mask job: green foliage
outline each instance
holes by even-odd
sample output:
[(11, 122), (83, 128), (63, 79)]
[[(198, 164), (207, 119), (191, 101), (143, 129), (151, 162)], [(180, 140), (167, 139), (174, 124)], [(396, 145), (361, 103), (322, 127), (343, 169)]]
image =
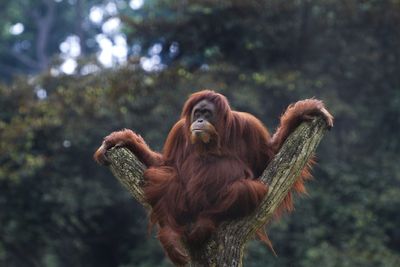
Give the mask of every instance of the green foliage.
[[(93, 37), (98, 30), (98, 26), (91, 24), (87, 18), (83, 17), (88, 15), (91, 7), (96, 4), (102, 3), (102, 0), (32, 0), (28, 1), (24, 0), (16, 0), (12, 1), (1, 1), (0, 6), (0, 79), (9, 81), (13, 76), (29, 73), (37, 73), (48, 69), (52, 61), (56, 61), (56, 57), (60, 52), (60, 44), (64, 41), (67, 36), (73, 35), (78, 36), (81, 40), (81, 53), (93, 52), (95, 50)], [(12, 34), (9, 28), (18, 23), (23, 24), (23, 31), (18, 34)]]
[[(135, 62), (119, 69), (82, 76), (52, 76), (46, 72), (39, 77), (17, 79), (10, 85), (0, 85), (0, 266), (169, 266), (156, 240), (146, 236), (146, 215), (105, 168), (98, 167), (92, 160), (92, 154), (105, 135), (112, 131), (126, 127), (139, 132), (153, 148), (160, 150), (170, 128), (179, 117), (180, 109), (188, 94), (203, 88), (215, 89), (226, 95), (234, 108), (255, 114), (274, 132), (279, 115), (288, 104), (299, 99), (314, 96), (324, 100), (336, 119), (334, 128), (324, 139), (318, 150), (318, 164), (314, 172), (315, 180), (308, 185), (309, 196), (297, 201), (296, 212), (272, 224), (268, 230), (279, 258), (273, 257), (266, 247), (257, 242), (251, 242), (244, 266), (400, 266), (400, 216), (398, 211), (400, 190), (400, 142), (398, 136), (400, 128), (400, 81), (398, 77), (400, 62), (399, 1), (315, 1), (248, 1), (179, 1), (148, 1), (141, 12), (127, 13), (126, 24), (130, 38), (141, 40), (143, 48), (161, 41), (165, 52), (172, 42), (179, 42), (180, 53), (164, 71), (151, 73), (143, 72)], [(1, 4), (10, 11), (9, 16), (19, 17), (21, 11), (11, 3)], [(44, 89), (48, 97), (38, 98)]]

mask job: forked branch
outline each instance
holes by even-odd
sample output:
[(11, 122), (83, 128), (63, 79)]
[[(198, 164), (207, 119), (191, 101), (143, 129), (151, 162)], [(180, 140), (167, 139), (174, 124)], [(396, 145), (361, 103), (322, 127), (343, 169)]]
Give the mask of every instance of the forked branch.
[[(291, 188), (296, 179), (310, 158), (313, 154), (327, 129), (325, 121), (321, 118), (317, 118), (312, 121), (302, 123), (287, 139), (279, 152), (270, 163), (261, 177), (261, 181), (269, 185), (269, 189), (268, 193), (260, 205), (253, 214), (247, 217), (221, 224), (220, 226), (209, 242), (201, 248), (194, 251), (190, 250), (188, 252), (191, 257), (191, 261), (190, 266), (225, 266), (229, 267), (242, 266), (243, 253), (246, 242), (254, 236), (255, 232), (272, 218), (274, 212)], [(110, 168), (115, 176), (134, 197), (138, 201), (147, 209), (151, 208), (145, 201), (142, 186), (144, 185), (143, 174), (145, 167), (129, 150), (122, 148), (115, 148), (108, 151), (107, 155), (111, 162)]]

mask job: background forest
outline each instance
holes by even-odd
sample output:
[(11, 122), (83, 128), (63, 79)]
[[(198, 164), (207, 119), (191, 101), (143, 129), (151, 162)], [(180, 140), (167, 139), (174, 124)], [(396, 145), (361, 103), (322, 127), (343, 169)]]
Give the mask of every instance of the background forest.
[(172, 266), (165, 260), (157, 239), (146, 235), (147, 218), (144, 211), (117, 182), (108, 170), (95, 164), (91, 157), (104, 136), (112, 131), (126, 127), (139, 132), (154, 149), (160, 150), (170, 128), (178, 118), (182, 104), (190, 93), (205, 88), (211, 88), (226, 95), (235, 109), (253, 113), (274, 132), (279, 116), (289, 103), (313, 96), (323, 100), (336, 119), (334, 128), (326, 135), (317, 151), (318, 165), (314, 170), (315, 179), (308, 184), (309, 197), (297, 199), (296, 212), (270, 225), (269, 232), (279, 257), (274, 257), (265, 246), (256, 241), (250, 243), (245, 262), (246, 267), (272, 266), (331, 267), (377, 266), (400, 267), (400, 29), (400, 0), (297, 0), (291, 1), (269, 0), (179, 0), (14, 0), (0, 2), (0, 265), (10, 267), (127, 267)]

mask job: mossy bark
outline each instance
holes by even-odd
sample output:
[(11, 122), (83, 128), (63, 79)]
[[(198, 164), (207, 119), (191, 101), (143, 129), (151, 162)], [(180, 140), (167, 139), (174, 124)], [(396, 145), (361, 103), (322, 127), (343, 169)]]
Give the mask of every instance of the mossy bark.
[[(221, 224), (217, 231), (207, 243), (202, 248), (198, 248), (194, 250), (188, 249), (191, 260), (188, 266), (195, 267), (207, 267), (212, 266), (225, 267), (241, 267), (243, 258), (245, 243), (254, 236), (257, 230), (271, 219), (276, 209), (285, 197), (307, 162), (313, 154), (327, 129), (327, 125), (322, 118), (317, 118), (312, 121), (302, 123), (288, 138), (285, 142), (280, 151), (269, 164), (260, 179), (264, 183), (268, 184), (269, 189), (268, 193), (258, 208), (250, 216)], [(114, 148), (106, 153), (111, 162), (110, 168), (114, 175), (132, 195), (135, 199), (141, 203), (147, 210), (151, 208), (145, 201), (142, 187), (144, 183), (143, 174), (145, 167), (130, 151), (124, 148)]]

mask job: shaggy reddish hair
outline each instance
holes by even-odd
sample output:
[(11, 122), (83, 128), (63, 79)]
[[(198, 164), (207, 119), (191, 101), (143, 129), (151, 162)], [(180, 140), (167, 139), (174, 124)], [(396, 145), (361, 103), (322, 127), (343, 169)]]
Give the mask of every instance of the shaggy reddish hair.
[[(246, 216), (254, 210), (267, 192), (267, 186), (257, 180), (276, 152), (274, 148), (281, 147), (272, 145), (272, 139), (267, 129), (260, 121), (250, 114), (232, 111), (225, 96), (210, 90), (205, 90), (191, 95), (184, 105), (180, 119), (173, 127), (167, 139), (162, 154), (165, 161), (158, 166), (150, 167), (145, 173), (145, 178), (147, 182), (145, 189), (146, 198), (153, 208), (150, 215), (150, 223), (159, 225), (159, 232), (158, 236), (170, 258), (177, 264), (182, 264), (188, 260), (179, 241), (184, 240), (187, 244), (195, 246), (203, 243), (212, 233), (221, 221)], [(218, 133), (218, 149), (205, 155), (197, 153), (190, 141), (191, 112), (194, 106), (202, 100), (206, 100), (214, 104), (217, 120), (214, 126)], [(309, 173), (305, 170), (302, 177), (298, 179), (293, 189), (300, 192), (304, 191), (303, 181), (309, 177)], [(279, 213), (285, 210), (292, 210), (293, 206), (290, 192), (279, 209)], [(268, 238), (264, 231), (259, 231), (258, 236), (272, 248)]]
[[(232, 111), (226, 98), (222, 95), (210, 90), (204, 90), (191, 95), (184, 105), (180, 119), (172, 128), (166, 140), (162, 154), (152, 151), (140, 136), (129, 130), (115, 132), (108, 136), (95, 154), (95, 159), (101, 163), (106, 163), (105, 151), (115, 145), (125, 146), (149, 167), (144, 174), (146, 183), (144, 189), (146, 199), (152, 208), (150, 215), (150, 226), (158, 225), (158, 237), (167, 255), (177, 265), (183, 265), (189, 262), (181, 241), (190, 247), (202, 246), (222, 221), (234, 219), (248, 215), (254, 211), (268, 191), (267, 186), (258, 180), (267, 165), (280, 148), (287, 137), (303, 120), (307, 120), (316, 115), (324, 116), (329, 126), (332, 126), (333, 118), (326, 110), (321, 101), (314, 99), (307, 99), (290, 106), (281, 118), (281, 123), (276, 132), (272, 137), (264, 125), (252, 115), (247, 113)], [(190, 141), (191, 133), (190, 129), (192, 111), (196, 104), (204, 100), (214, 106), (214, 125), (215, 134), (211, 143), (194, 144)], [(292, 192), (305, 193), (304, 181), (311, 177), (309, 171), (311, 161), (306, 167), (293, 185)], [(278, 209), (277, 213), (293, 210), (292, 194), (290, 191)], [(257, 235), (272, 248), (271, 244), (264, 231), (260, 230)]]

